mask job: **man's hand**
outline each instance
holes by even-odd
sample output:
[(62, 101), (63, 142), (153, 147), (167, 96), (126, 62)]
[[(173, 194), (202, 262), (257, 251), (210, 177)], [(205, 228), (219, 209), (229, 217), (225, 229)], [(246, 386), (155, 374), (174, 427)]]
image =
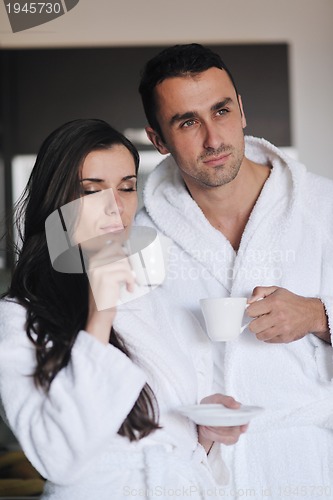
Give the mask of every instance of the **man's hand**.
[(271, 343), (288, 343), (302, 338), (309, 333), (313, 333), (326, 342), (330, 342), (330, 338), (327, 318), (323, 304), (320, 299), (303, 297), (295, 294), (283, 288), (274, 286), (270, 287), (256, 287), (253, 291), (251, 298), (248, 301), (249, 305), (247, 309), (247, 315), (254, 318), (249, 325), (249, 330), (255, 334), (258, 340)]
[[(215, 441), (227, 445), (235, 444), (238, 440), (241, 434), (247, 430), (248, 424), (245, 425), (228, 427), (211, 427), (199, 425), (198, 428), (198, 441), (205, 448), (207, 455)], [(240, 408), (241, 404), (231, 397), (220, 394), (214, 394), (202, 399), (201, 404), (223, 404), (226, 408), (236, 409)]]

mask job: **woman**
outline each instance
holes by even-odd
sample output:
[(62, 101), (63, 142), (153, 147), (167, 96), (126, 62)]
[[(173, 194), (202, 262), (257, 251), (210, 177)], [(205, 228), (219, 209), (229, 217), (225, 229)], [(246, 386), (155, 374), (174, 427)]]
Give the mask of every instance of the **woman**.
[[(128, 338), (134, 352), (129, 351), (122, 337), (113, 327), (116, 311), (113, 305), (117, 304), (123, 286), (130, 292), (135, 288), (135, 280), (122, 245), (130, 230), (137, 206), (136, 179), (139, 161), (137, 151), (127, 139), (101, 120), (75, 120), (58, 128), (42, 144), (21, 204), (18, 220), (24, 220), (22, 243), (9, 291), (0, 304), (0, 396), (2, 414), (14, 432), (29, 460), (47, 481), (43, 499), (121, 499), (129, 495), (142, 496), (148, 489), (161, 488), (158, 496), (171, 498), (170, 488), (192, 487), (192, 498), (204, 497), (203, 488), (213, 484), (204, 448), (197, 443), (197, 430), (194, 424), (169, 410), (172, 405), (197, 403), (198, 395), (195, 372), (185, 349), (179, 346), (170, 326), (165, 345), (154, 335), (155, 323), (141, 324), (135, 309), (129, 307), (123, 322), (138, 322), (136, 339)], [(51, 265), (52, 244), (56, 239), (49, 227), (48, 242), (45, 227), (53, 214), (59, 214), (72, 248), (81, 248), (84, 272), (57, 272)], [(106, 257), (106, 246), (102, 245), (91, 251), (91, 241), (110, 240), (114, 250), (112, 263)], [(172, 374), (164, 361), (172, 341)], [(99, 297), (108, 296), (108, 308), (102, 307), (94, 295), (97, 289)], [(206, 341), (200, 338), (200, 352), (209, 357)], [(93, 204), (105, 191), (108, 195), (106, 204)], [(154, 386), (161, 411), (161, 425), (158, 421), (158, 404), (150, 386)], [(150, 308), (148, 296), (140, 304)], [(182, 433), (182, 447), (176, 442)], [(170, 324), (168, 314), (164, 324)], [(103, 206), (102, 212), (94, 211)], [(201, 389), (204, 396), (208, 389)]]

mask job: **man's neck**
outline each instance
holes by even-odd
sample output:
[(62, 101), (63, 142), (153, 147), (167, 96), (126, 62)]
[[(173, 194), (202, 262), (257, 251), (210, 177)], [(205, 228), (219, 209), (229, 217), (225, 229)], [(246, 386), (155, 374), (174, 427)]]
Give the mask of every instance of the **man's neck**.
[(234, 180), (225, 185), (214, 188), (204, 188), (188, 179), (184, 180), (191, 195), (203, 212), (210, 224), (222, 233), (229, 240), (236, 252), (239, 247), (242, 235), (251, 213), (271, 170), (268, 166), (255, 163), (245, 158), (237, 176)]

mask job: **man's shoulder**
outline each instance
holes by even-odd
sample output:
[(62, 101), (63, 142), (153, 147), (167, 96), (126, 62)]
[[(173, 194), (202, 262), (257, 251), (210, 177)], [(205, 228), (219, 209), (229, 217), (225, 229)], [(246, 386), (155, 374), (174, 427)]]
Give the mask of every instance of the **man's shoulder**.
[(153, 221), (147, 211), (145, 207), (142, 207), (138, 212), (135, 217), (135, 225), (140, 225), (153, 227), (155, 228), (156, 227)]
[(333, 180), (311, 172), (307, 172), (305, 177), (306, 181), (305, 185), (306, 187), (302, 197), (303, 201), (303, 206), (314, 218), (314, 223), (319, 226), (322, 230), (327, 231), (332, 235), (333, 225)]
[(333, 205), (333, 180), (327, 177), (320, 175), (307, 171), (306, 176), (306, 185), (308, 193), (315, 199), (320, 202), (327, 203)]

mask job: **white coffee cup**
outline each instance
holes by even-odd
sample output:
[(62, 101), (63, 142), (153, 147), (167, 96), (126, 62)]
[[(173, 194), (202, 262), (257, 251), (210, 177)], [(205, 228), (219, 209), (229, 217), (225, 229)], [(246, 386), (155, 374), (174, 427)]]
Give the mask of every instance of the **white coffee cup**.
[[(103, 287), (97, 287), (90, 283), (96, 306), (99, 311), (130, 302), (150, 292), (150, 291), (163, 283), (166, 274), (162, 246), (157, 231), (153, 228), (141, 226), (136, 226), (131, 229), (130, 234), (124, 232), (114, 233), (110, 232), (88, 241), (88, 251), (86, 250), (87, 244), (81, 245), (81, 249), (85, 268), (90, 270), (94, 267), (102, 267), (108, 265), (107, 272), (112, 272), (112, 264), (124, 260), (128, 261), (133, 272), (135, 284), (134, 288), (130, 292), (127, 288), (126, 282), (120, 283), (119, 298), (115, 304), (113, 296), (108, 294)], [(91, 255), (96, 255), (100, 257), (91, 263)]]
[(126, 243), (124, 246), (126, 252), (132, 269), (134, 271), (136, 283), (140, 286), (157, 286), (163, 283), (166, 272), (163, 251), (160, 239), (158, 233), (153, 228), (147, 227), (139, 227), (133, 227), (130, 239)]
[(237, 338), (249, 324), (242, 326), (243, 317), (247, 306), (247, 297), (229, 297), (227, 298), (205, 298), (200, 300), (200, 305), (205, 321), (207, 334), (212, 341), (228, 341)]

